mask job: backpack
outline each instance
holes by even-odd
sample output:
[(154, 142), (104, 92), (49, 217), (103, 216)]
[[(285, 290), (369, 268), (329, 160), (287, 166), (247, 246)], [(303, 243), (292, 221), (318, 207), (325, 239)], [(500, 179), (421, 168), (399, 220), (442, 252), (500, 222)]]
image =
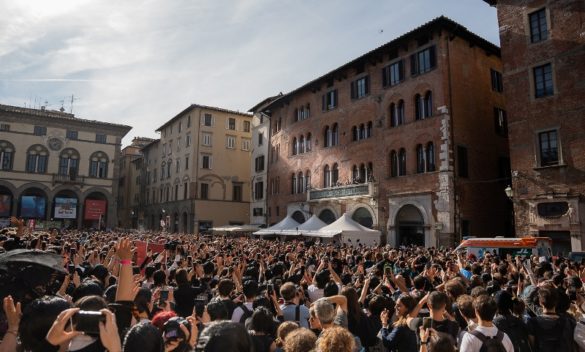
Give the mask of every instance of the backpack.
[(245, 304), (242, 304), (238, 307), (242, 308), (243, 312), (243, 313), (239, 321), (240, 323), (245, 324), (247, 318), (251, 317), (253, 313), (253, 310), (248, 309)]
[(507, 352), (502, 342), (505, 334), (501, 331), (499, 329), (497, 335), (490, 337), (486, 336), (480, 332), (476, 330), (469, 333), (479, 339), (482, 343), (481, 347), (479, 352)]
[(566, 341), (564, 333), (565, 325), (567, 319), (561, 316), (556, 321), (554, 325), (551, 329), (546, 329), (542, 328), (539, 322), (539, 317), (536, 318), (536, 329), (535, 333), (537, 349), (539, 351), (556, 351), (561, 352), (572, 351), (572, 341)]
[(514, 346), (515, 352), (532, 352), (532, 348), (529, 341), (527, 329), (522, 320), (513, 316), (502, 316), (494, 319), (494, 325), (501, 331), (507, 334), (511, 341)]

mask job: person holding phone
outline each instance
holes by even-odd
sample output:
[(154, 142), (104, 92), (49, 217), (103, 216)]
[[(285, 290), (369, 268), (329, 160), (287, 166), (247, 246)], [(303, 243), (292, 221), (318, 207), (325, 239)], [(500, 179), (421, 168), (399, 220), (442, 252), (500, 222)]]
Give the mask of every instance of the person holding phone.
[(417, 352), (417, 342), (416, 333), (409, 328), (407, 323), (409, 315), (415, 308), (417, 304), (414, 298), (407, 294), (402, 294), (398, 299), (395, 306), (397, 320), (393, 323), (391, 329), (389, 321), (391, 317), (391, 313), (388, 309), (384, 309), (381, 314), (380, 317), (382, 324), (382, 328), (380, 332), (384, 346), (390, 351), (411, 352)]

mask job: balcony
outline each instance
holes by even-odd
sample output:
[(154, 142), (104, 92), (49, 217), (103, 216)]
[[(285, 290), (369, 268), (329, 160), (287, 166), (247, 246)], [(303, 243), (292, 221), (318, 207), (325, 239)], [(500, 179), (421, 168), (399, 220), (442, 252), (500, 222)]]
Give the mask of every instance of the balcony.
[(53, 186), (57, 184), (79, 185), (82, 186), (85, 184), (85, 177), (83, 176), (76, 175), (72, 174), (68, 175), (57, 174), (53, 174), (53, 176), (52, 180)]
[(375, 196), (375, 190), (374, 183), (370, 182), (371, 183), (359, 184), (342, 185), (330, 188), (318, 189), (313, 189), (309, 190), (308, 199), (309, 201), (313, 201), (325, 199), (333, 199), (349, 197), (371, 197)]

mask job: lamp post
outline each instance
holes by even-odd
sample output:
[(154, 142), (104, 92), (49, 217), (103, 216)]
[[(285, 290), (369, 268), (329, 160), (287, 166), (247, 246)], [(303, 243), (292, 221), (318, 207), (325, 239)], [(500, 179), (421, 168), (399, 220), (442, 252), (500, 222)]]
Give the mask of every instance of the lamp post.
[(514, 194), (513, 190), (509, 184), (504, 190), (505, 193), (507, 197), (511, 200), (515, 199), (514, 198)]

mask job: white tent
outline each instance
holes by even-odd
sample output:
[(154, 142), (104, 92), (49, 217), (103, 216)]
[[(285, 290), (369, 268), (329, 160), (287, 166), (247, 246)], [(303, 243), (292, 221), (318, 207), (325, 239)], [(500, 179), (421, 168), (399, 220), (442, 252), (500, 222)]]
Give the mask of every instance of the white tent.
[(254, 224), (246, 224), (244, 225), (228, 225), (217, 227), (211, 228), (211, 231), (216, 232), (234, 233), (235, 232), (251, 232), (256, 231), (260, 229), (260, 225)]
[(324, 227), (328, 225), (320, 219), (314, 214), (311, 218), (296, 228), (288, 230), (282, 230), (282, 234), (291, 236), (302, 235), (309, 235), (315, 232)]
[(297, 228), (300, 224), (289, 216), (288, 215), (278, 223), (268, 228), (257, 231), (252, 234), (254, 235), (280, 235), (283, 230), (292, 230)]
[(380, 244), (381, 238), (381, 232), (377, 230), (373, 230), (363, 226), (353, 220), (346, 213), (334, 222), (322, 228), (314, 234), (307, 234), (308, 236), (323, 237), (333, 237), (337, 235), (341, 236), (340, 241), (356, 245), (360, 243), (364, 245), (373, 245)]

